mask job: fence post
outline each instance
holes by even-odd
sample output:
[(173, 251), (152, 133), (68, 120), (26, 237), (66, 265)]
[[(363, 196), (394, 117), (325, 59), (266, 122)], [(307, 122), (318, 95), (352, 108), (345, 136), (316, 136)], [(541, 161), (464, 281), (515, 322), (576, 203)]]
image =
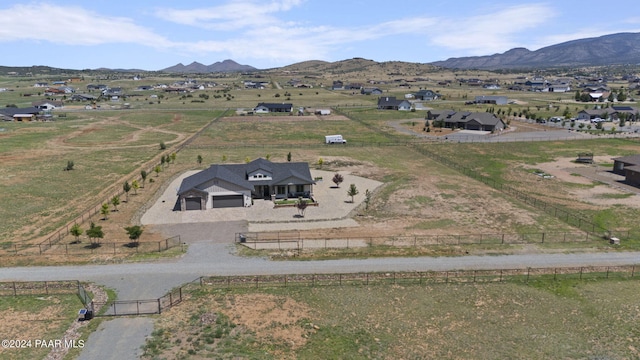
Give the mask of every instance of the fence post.
[(526, 283), (530, 282), (529, 281), (530, 272), (530, 268), (528, 266), (527, 270)]
[(48, 295), (48, 282), (46, 281), (44, 282), (45, 286), (45, 294)]
[(161, 302), (160, 298), (157, 299), (158, 309), (158, 314), (161, 314), (162, 310), (161, 306)]
[(583, 267), (580, 267), (580, 274), (579, 279), (582, 280), (583, 271)]
[(634, 266), (633, 264), (632, 269), (631, 277), (634, 277), (635, 269), (635, 264)]

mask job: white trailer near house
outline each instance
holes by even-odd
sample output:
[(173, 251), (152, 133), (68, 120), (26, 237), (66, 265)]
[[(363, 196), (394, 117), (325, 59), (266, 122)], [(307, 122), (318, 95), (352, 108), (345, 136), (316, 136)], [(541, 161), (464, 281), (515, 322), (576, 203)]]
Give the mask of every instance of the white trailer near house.
[(338, 143), (339, 144), (344, 144), (348, 142), (341, 136), (343, 135), (328, 135), (326, 136), (325, 137), (325, 143), (328, 144), (334, 144)]

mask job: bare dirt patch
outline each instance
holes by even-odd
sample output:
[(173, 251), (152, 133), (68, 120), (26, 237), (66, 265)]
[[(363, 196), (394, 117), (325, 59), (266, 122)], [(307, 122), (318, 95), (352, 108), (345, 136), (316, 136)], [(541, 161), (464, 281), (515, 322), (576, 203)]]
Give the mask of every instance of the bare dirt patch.
[[(594, 156), (594, 164), (587, 164), (576, 163), (574, 158), (559, 158), (555, 161), (546, 163), (537, 164), (534, 166), (524, 166), (525, 168), (533, 170), (540, 170), (554, 178), (542, 180), (548, 183), (561, 182), (572, 184), (587, 185), (584, 187), (570, 187), (564, 192), (569, 200), (575, 201), (575, 200), (600, 207), (608, 207), (614, 205), (622, 205), (631, 207), (640, 208), (640, 198), (634, 188), (619, 183), (614, 175), (610, 174), (610, 169), (605, 169), (595, 164), (611, 162), (611, 156)], [(538, 188), (546, 188), (543, 186)]]

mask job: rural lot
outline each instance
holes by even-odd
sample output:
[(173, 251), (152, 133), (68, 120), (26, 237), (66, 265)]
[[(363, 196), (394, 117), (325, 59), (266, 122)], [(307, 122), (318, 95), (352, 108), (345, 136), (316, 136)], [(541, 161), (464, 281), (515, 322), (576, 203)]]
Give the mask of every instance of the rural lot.
[[(68, 100), (45, 121), (2, 121), (0, 127), (0, 280), (4, 284), (24, 279), (10, 271), (49, 270), (45, 280), (76, 280), (104, 287), (109, 300), (155, 299), (193, 279), (189, 261), (228, 264), (245, 261), (261, 268), (259, 275), (290, 275), (285, 270), (319, 262), (405, 258), (428, 259), (577, 254), (636, 253), (640, 248), (637, 219), (640, 215), (640, 189), (613, 172), (614, 158), (640, 153), (636, 122), (609, 121), (601, 128), (570, 120), (586, 109), (610, 104), (581, 103), (570, 93), (488, 90), (458, 81), (472, 77), (508, 85), (524, 74), (469, 73), (410, 67), (395, 69), (405, 79), (418, 72), (420, 80), (402, 82), (382, 71), (368, 75), (356, 58), (320, 75), (304, 69), (268, 72), (270, 87), (252, 90), (241, 85), (248, 75), (198, 76), (196, 82), (216, 85), (183, 92), (135, 91), (141, 81), (86, 73), (76, 86), (83, 93), (88, 84), (104, 82), (127, 90), (129, 97), (92, 102)], [(537, 275), (483, 283), (430, 283), (396, 282), (380, 285), (261, 287), (223, 287), (186, 285), (179, 304), (139, 321), (131, 317), (131, 329), (143, 328), (141, 337), (128, 343), (146, 358), (313, 358), (326, 353), (328, 358), (508, 358), (513, 348), (521, 359), (636, 358), (640, 352), (636, 272), (609, 277), (609, 268), (584, 281), (580, 278)], [(242, 164), (262, 157), (273, 162), (308, 162), (319, 202), (300, 216), (295, 207), (275, 207), (270, 199), (253, 199), (252, 207), (175, 211), (176, 193), (183, 178), (216, 164)], [(18, 337), (24, 330), (20, 323), (29, 311), (47, 324), (29, 329), (32, 337), (60, 337), (74, 320), (78, 306), (67, 294), (2, 297), (11, 300), (0, 307), (4, 338)], [(405, 111), (377, 109), (378, 96), (329, 87), (334, 80), (365, 80), (376, 78), (385, 95), (401, 99), (424, 88), (436, 91), (442, 96)], [(425, 123), (429, 111), (450, 110), (498, 114), (508, 126), (499, 132), (448, 129)], [(0, 86), (14, 90), (0, 93), (0, 104), (25, 108), (49, 97), (32, 88), (32, 77), (0, 76)], [(110, 317), (99, 317), (75, 331), (77, 338), (102, 347), (117, 329)], [(186, 268), (162, 276), (122, 274), (118, 267), (141, 270), (146, 266), (183, 264)], [(251, 110), (261, 103), (293, 103), (293, 114), (258, 114)], [(507, 105), (468, 104), (468, 100), (483, 94), (509, 97)], [(184, 79), (150, 74), (142, 83), (171, 84)], [(45, 355), (0, 349), (0, 356), (19, 359)], [(347, 144), (325, 145), (325, 135), (342, 134)], [(307, 79), (314, 84), (302, 87), (292, 86), (291, 77)], [(144, 230), (138, 241), (125, 228), (138, 225)], [(104, 232), (96, 239), (86, 234), (92, 223)], [(197, 276), (238, 276), (222, 269)], [(561, 123), (540, 122), (565, 112), (568, 116)], [(592, 155), (592, 163), (575, 162), (579, 153)], [(67, 357), (87, 356), (88, 349), (73, 349)], [(613, 88), (628, 86), (619, 78), (608, 85)], [(342, 184), (331, 181), (336, 172), (344, 177)], [(367, 272), (345, 267), (334, 272)], [(303, 246), (315, 238), (322, 247)], [(623, 105), (637, 107), (639, 103), (630, 98)], [(330, 109), (331, 115), (318, 115), (317, 109)], [(238, 243), (239, 235), (248, 236), (249, 243)], [(296, 246), (283, 246), (281, 240), (292, 240)], [(114, 274), (96, 274), (102, 266)], [(81, 231), (76, 235), (70, 230), (76, 223)], [(384, 268), (383, 273), (408, 270)], [(63, 75), (41, 75), (49, 80)], [(359, 191), (348, 195), (351, 184)], [(66, 276), (56, 278), (57, 268)]]

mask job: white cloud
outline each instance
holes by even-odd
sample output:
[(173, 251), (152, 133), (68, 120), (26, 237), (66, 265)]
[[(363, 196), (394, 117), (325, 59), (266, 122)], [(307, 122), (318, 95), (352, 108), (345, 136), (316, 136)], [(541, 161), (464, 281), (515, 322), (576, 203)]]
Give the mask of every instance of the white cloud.
[(232, 31), (249, 27), (250, 28), (278, 23), (280, 21), (272, 14), (291, 10), (292, 8), (301, 4), (303, 0), (281, 0), (271, 2), (266, 4), (250, 1), (239, 1), (231, 2), (227, 4), (213, 7), (184, 10), (165, 8), (160, 8), (155, 11), (156, 16), (166, 21), (184, 25), (188, 25), (206, 29), (224, 31)]
[(435, 35), (429, 40), (432, 44), (458, 51), (462, 50), (477, 55), (484, 55), (497, 52), (501, 52), (517, 46), (523, 46), (516, 39), (517, 34), (532, 30), (555, 17), (554, 10), (544, 5), (534, 5), (513, 6), (493, 13), (463, 18), (455, 18), (441, 19), (439, 23), (434, 29)]
[(7, 9), (0, 9), (0, 16), (3, 20), (0, 29), (0, 41), (7, 42), (21, 40), (45, 41), (67, 45), (97, 45), (109, 43), (139, 43), (157, 47), (170, 46), (170, 42), (165, 38), (157, 35), (145, 28), (137, 25), (130, 19), (119, 17), (106, 17), (101, 14), (89, 11), (82, 8), (69, 6), (60, 6), (44, 3), (33, 3), (26, 5), (16, 5)]

